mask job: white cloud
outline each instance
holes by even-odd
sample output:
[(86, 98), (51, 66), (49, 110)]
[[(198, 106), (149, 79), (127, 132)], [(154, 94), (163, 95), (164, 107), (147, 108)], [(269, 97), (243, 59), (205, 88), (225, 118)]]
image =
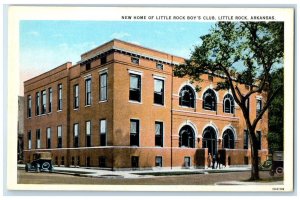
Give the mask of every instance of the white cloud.
[(112, 34), (111, 37), (112, 38), (121, 39), (127, 37), (131, 36), (130, 35), (129, 33), (125, 32), (116, 32)]

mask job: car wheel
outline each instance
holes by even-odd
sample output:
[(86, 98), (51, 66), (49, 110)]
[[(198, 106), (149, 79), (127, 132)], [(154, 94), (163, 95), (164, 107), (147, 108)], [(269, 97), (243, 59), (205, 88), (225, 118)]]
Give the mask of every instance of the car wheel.
[(42, 169), (46, 170), (50, 170), (51, 166), (49, 162), (44, 162), (42, 165)]
[(278, 167), (277, 169), (276, 167), (276, 173), (278, 174), (282, 174), (283, 172), (283, 168), (282, 167)]

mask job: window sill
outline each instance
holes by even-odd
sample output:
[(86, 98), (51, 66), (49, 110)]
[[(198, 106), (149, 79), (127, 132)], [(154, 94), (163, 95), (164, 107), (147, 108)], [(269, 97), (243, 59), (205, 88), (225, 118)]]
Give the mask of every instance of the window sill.
[(137, 104), (142, 104), (142, 102), (134, 101), (130, 100), (127, 102)]
[(154, 103), (153, 106), (161, 107), (165, 107), (163, 108), (167, 107), (165, 105), (157, 104)]
[(99, 103), (104, 103), (108, 102), (108, 100), (100, 100)]
[(62, 112), (62, 110), (57, 110), (57, 112)]
[(48, 114), (45, 113), (40, 115), (38, 116), (46, 116)]
[(85, 107), (91, 107), (91, 105), (85, 105)]
[(79, 108), (75, 108), (72, 110), (77, 111), (79, 110)]

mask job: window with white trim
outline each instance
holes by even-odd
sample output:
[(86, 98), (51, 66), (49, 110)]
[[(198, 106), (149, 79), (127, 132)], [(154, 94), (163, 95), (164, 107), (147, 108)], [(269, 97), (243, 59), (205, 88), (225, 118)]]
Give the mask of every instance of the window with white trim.
[(57, 148), (62, 148), (62, 126), (60, 125), (61, 126), (57, 126)]
[(179, 103), (180, 106), (184, 106), (192, 108), (195, 108), (195, 94), (193, 90), (190, 86), (186, 85), (180, 90)]
[(74, 86), (74, 109), (77, 109), (79, 106), (79, 85), (77, 84), (75, 85)]
[(62, 92), (62, 84), (58, 84), (58, 109), (59, 111), (62, 110), (63, 104), (62, 100), (63, 102), (62, 97), (63, 93)]
[(164, 105), (164, 80), (158, 79), (154, 79), (154, 102), (155, 104)]
[(106, 146), (107, 142), (106, 139), (107, 141), (107, 130), (106, 123), (106, 119), (102, 119), (101, 121), (100, 119), (100, 146)]
[(223, 112), (226, 113), (232, 113), (233, 115), (234, 111), (234, 100), (232, 96), (233, 95), (227, 94), (226, 94), (223, 101)]
[(36, 132), (36, 147), (37, 149), (41, 148), (41, 136), (40, 129), (37, 129)]
[(217, 98), (215, 93), (212, 89), (208, 89), (203, 95), (203, 109), (208, 110), (216, 111), (217, 107)]
[(79, 147), (79, 125), (80, 124), (76, 123), (73, 125), (73, 129), (74, 141), (74, 147)]
[(38, 92), (36, 92), (36, 115), (40, 115), (40, 93)]
[(42, 111), (41, 109), (41, 114), (45, 114), (46, 112), (46, 100), (47, 102), (46, 98), (47, 100), (46, 95), (46, 90), (44, 90), (40, 93), (42, 93), (42, 109), (41, 107)]
[(107, 72), (103, 73), (101, 73), (100, 76), (100, 101), (106, 101), (107, 99)]
[(136, 74), (130, 74), (130, 83), (129, 96), (129, 100), (134, 101), (141, 102), (141, 76)]
[(87, 78), (85, 81), (85, 105), (91, 105), (91, 98), (92, 100), (91, 93), (91, 78)]
[(258, 98), (260, 99), (256, 99), (256, 116), (257, 116), (261, 113), (262, 109), (262, 99)]
[(53, 99), (52, 92), (52, 88), (49, 88), (48, 91), (49, 94), (48, 99), (49, 97), (48, 106), (48, 111), (49, 113), (52, 112), (52, 97)]
[(155, 146), (163, 147), (163, 122), (155, 122)]
[(91, 121), (86, 121), (86, 145), (87, 147), (91, 147)]
[(51, 147), (51, 129), (49, 126), (46, 130), (47, 138), (46, 146), (49, 150)]
[(29, 130), (27, 134), (28, 140), (28, 149), (30, 150), (32, 147), (32, 141), (31, 130)]
[(139, 146), (139, 120), (131, 119), (130, 122), (130, 145), (133, 146)]

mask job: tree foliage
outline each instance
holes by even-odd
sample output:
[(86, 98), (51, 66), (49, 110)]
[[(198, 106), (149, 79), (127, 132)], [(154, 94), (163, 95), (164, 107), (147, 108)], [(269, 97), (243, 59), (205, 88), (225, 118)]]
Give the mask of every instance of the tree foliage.
[[(284, 43), (283, 31), (284, 27), (283, 23), (279, 22), (219, 22), (211, 29), (209, 33), (200, 37), (202, 43), (194, 48), (191, 56), (184, 65), (176, 66), (174, 72), (175, 76), (182, 77), (186, 76), (190, 78), (192, 82), (201, 82), (201, 75), (209, 73), (215, 75), (223, 77), (222, 81), (217, 83), (216, 90), (226, 90), (230, 89), (236, 102), (241, 108), (250, 135), (250, 139), (252, 158), (252, 168), (251, 179), (259, 179), (258, 168), (258, 139), (255, 133), (256, 125), (270, 105), (277, 94), (282, 88), (282, 85), (278, 85), (275, 89), (271, 81), (271, 73), (275, 70), (283, 66)], [(254, 120), (250, 119), (249, 111), (247, 101), (251, 95), (257, 94), (266, 93), (268, 98), (264, 99), (262, 110)], [(249, 86), (250, 90), (244, 94), (241, 88), (245, 84)], [(196, 88), (201, 89), (201, 87)]]
[[(282, 151), (284, 146), (283, 145), (284, 138), (283, 135), (283, 130), (284, 104), (284, 90), (282, 89), (274, 99), (271, 103), (269, 110), (269, 125), (268, 142), (270, 151), (272, 152), (277, 150)], [(281, 68), (272, 73), (270, 82), (272, 82), (272, 90), (278, 88), (278, 86), (283, 84), (283, 68)]]

